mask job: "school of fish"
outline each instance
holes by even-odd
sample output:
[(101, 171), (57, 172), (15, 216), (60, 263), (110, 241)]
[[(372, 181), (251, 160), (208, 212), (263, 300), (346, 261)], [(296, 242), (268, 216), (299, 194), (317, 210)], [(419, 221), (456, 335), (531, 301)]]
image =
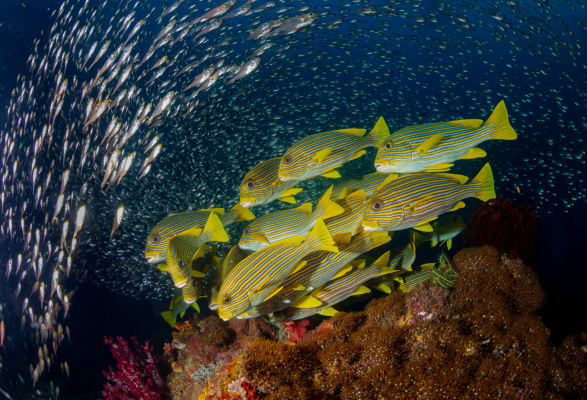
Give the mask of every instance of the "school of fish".
[[(172, 321), (202, 296), (223, 318), (271, 315), (278, 321), (315, 314), (333, 315), (337, 303), (370, 287), (383, 291), (408, 290), (421, 279), (404, 260), (423, 242), (450, 244), (464, 224), (450, 212), (464, 207), (468, 197), (486, 200), (498, 190), (502, 196), (523, 196), (540, 213), (562, 209), (567, 212), (587, 195), (583, 182), (585, 144), (579, 133), (587, 125), (582, 50), (587, 24), (581, 16), (587, 6), (580, 1), (524, 3), (512, 0), (445, 3), (412, 1), (373, 2), (215, 1), (179, 0), (165, 4), (136, 0), (67, 0), (51, 11), (52, 27), (34, 41), (6, 105), (1, 133), (0, 235), (7, 293), (0, 305), (3, 345), (9, 349), (25, 343), (32, 353), (29, 369), (33, 385), (56, 363), (69, 374), (68, 363), (58, 360), (58, 347), (71, 335), (66, 321), (78, 283), (88, 280), (133, 297), (174, 299), (165, 320)], [(388, 232), (417, 228), (406, 243), (375, 260), (359, 255), (392, 240)], [(164, 242), (145, 254), (144, 244), (166, 217), (170, 224), (159, 234)], [(255, 267), (269, 263), (272, 269), (259, 273)], [(194, 213), (183, 226), (182, 213)], [(284, 211), (277, 204), (296, 204)], [(508, 122), (506, 103), (513, 116)]]

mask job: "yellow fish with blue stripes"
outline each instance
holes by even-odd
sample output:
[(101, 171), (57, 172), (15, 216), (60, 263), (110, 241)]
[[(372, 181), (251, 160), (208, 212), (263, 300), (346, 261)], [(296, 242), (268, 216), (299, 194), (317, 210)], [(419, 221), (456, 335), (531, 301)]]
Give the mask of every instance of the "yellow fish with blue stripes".
[(361, 254), (388, 243), (391, 239), (387, 232), (363, 232), (350, 243), (338, 247), (339, 253), (324, 251), (312, 253), (303, 259), (306, 263), (303, 267), (283, 281), (280, 285), (283, 289), (269, 299), (241, 314), (236, 318), (251, 318), (276, 312), (288, 307), (310, 292), (332, 280), (341, 277), (365, 264), (364, 260), (356, 260)]
[(393, 133), (379, 148), (374, 164), (378, 172), (391, 173), (440, 172), (447, 171), (453, 166), (452, 162), (461, 159), (471, 159), (485, 157), (487, 152), (474, 146), (488, 140), (515, 140), (518, 136), (509, 123), (507, 110), (503, 100), (496, 107), (491, 116), (485, 121), (472, 119), (447, 122), (415, 125), (403, 128)]
[(247, 257), (235, 266), (223, 283), (218, 296), (218, 310), (220, 318), (227, 320), (243, 313), (271, 297), (283, 289), (281, 285), (286, 278), (302, 268), (307, 263), (302, 259), (315, 251), (328, 251), (337, 253), (338, 249), (327, 230), (323, 221), (319, 219), (305, 241), (302, 236), (291, 237), (279, 243), (274, 244), (252, 254)]
[(334, 316), (338, 311), (332, 307), (351, 296), (365, 294), (372, 292), (369, 288), (363, 285), (366, 282), (377, 277), (396, 272), (397, 270), (388, 267), (389, 252), (386, 252), (370, 266), (366, 268), (356, 270), (338, 279), (333, 280), (321, 287), (315, 290), (306, 297), (301, 299), (284, 310), (273, 314), (273, 321), (280, 322), (299, 319), (308, 317), (317, 313), (326, 316)]
[(333, 185), (333, 189), (331, 197), (334, 200), (344, 199), (349, 194), (363, 189), (365, 196), (369, 197), (388, 176), (389, 174), (377, 172), (375, 173), (366, 175), (355, 178), (348, 179)]
[(388, 264), (389, 267), (397, 271), (393, 273), (369, 280), (366, 285), (388, 294), (394, 292), (399, 284), (404, 284), (403, 276), (412, 271), (412, 266), (416, 258), (416, 246), (413, 242), (405, 246), (395, 248), (389, 251)]
[(296, 203), (294, 195), (302, 191), (302, 188), (293, 188), (300, 181), (292, 180), (283, 183), (278, 177), (279, 166), (281, 158), (277, 157), (260, 163), (253, 167), (245, 176), (240, 185), (240, 204), (242, 207), (249, 208), (269, 203), (275, 200), (279, 200), (288, 203)]
[(449, 251), (452, 245), (452, 239), (465, 229), (465, 224), (461, 216), (456, 213), (450, 213), (444, 215), (437, 220), (431, 223), (433, 231), (420, 233), (412, 230), (409, 234), (413, 236), (416, 247), (427, 241), (431, 242), (430, 247), (434, 247), (439, 243), (441, 243), (441, 247), (445, 242)]
[(218, 294), (222, 284), (226, 279), (231, 270), (241, 261), (246, 257), (246, 254), (242, 251), (238, 245), (234, 245), (224, 258), (219, 268), (218, 275), (214, 277), (215, 279), (212, 283), (210, 290), (210, 296), (208, 300), (210, 310), (217, 310), (218, 306)]
[(330, 199), (332, 187), (324, 194), (313, 212), (311, 203), (306, 203), (295, 209), (277, 211), (269, 213), (258, 218), (253, 221), (247, 226), (242, 235), (239, 242), (239, 247), (244, 250), (257, 251), (272, 244), (291, 237), (298, 236), (304, 237), (312, 228), (318, 219), (326, 219), (340, 214), (344, 212), (343, 208)]
[(425, 264), (418, 267), (418, 271), (412, 273), (406, 277), (403, 278), (404, 282), (398, 287), (398, 290), (405, 293), (411, 291), (417, 286), (427, 281), (432, 278), (432, 274), (434, 267), (435, 263), (428, 263), (430, 264)]
[(279, 169), (279, 178), (284, 182), (292, 180), (306, 180), (320, 175), (332, 178), (341, 177), (336, 169), (349, 161), (360, 157), (366, 153), (365, 148), (370, 147), (379, 147), (389, 136), (389, 130), (382, 117), (381, 117), (371, 132), (365, 136), (363, 136), (366, 131), (362, 129), (346, 129), (320, 133), (304, 137), (287, 150), (281, 158)]
[(158, 263), (166, 261), (168, 243), (174, 237), (178, 235), (199, 235), (209, 216), (213, 212), (219, 215), (220, 220), (225, 227), (235, 222), (251, 220), (256, 218), (250, 210), (244, 208), (237, 203), (228, 213), (224, 213), (224, 208), (218, 208), (195, 211), (189, 211), (173, 214), (164, 218), (152, 229), (147, 238), (145, 254), (148, 263)]
[(363, 188), (351, 194), (341, 200), (336, 201), (343, 208), (344, 212), (325, 221), (327, 227), (333, 238), (337, 244), (344, 244), (350, 242), (352, 235), (358, 234), (362, 229), (361, 225), (364, 213), (369, 204), (364, 193)]
[(211, 212), (205, 226), (199, 235), (179, 235), (170, 240), (168, 245), (166, 261), (167, 261), (167, 270), (171, 275), (175, 286), (180, 288), (189, 283), (192, 276), (198, 276), (192, 273), (192, 261), (204, 255), (202, 247), (206, 242), (211, 241), (228, 242), (229, 238), (218, 216)]
[(384, 230), (393, 231), (411, 228), (428, 232), (433, 230), (429, 222), (435, 219), (441, 214), (461, 208), (465, 206), (463, 200), (470, 197), (475, 197), (483, 201), (495, 198), (494, 181), (491, 166), (487, 163), (469, 184), (466, 176), (441, 173), (425, 173), (407, 174), (396, 178), (392, 176), (381, 184), (377, 191), (371, 196), (370, 205), (366, 210), (363, 219), (362, 225), (365, 230), (372, 231)]

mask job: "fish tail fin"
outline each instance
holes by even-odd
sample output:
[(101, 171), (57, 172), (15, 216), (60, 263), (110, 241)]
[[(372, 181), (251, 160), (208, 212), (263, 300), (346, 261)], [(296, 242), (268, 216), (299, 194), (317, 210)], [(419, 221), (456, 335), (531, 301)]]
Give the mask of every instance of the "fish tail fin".
[(372, 242), (372, 243), (369, 249), (370, 250), (380, 246), (387, 243), (391, 241), (391, 237), (393, 234), (393, 232), (381, 231), (375, 231), (373, 232), (369, 232), (367, 233), (371, 236)]
[(327, 219), (341, 214), (345, 211), (340, 205), (336, 203), (330, 198), (332, 194), (333, 186), (331, 186), (324, 194), (320, 200), (314, 212), (314, 216), (323, 219)]
[(313, 241), (317, 241), (321, 244), (318, 249), (313, 248), (312, 251), (317, 251), (321, 250), (333, 252), (337, 253), (339, 252), (335, 242), (331, 236), (322, 218), (318, 218), (311, 232), (309, 233), (308, 238), (310, 239), (309, 242)]
[(508, 118), (508, 113), (504, 102), (502, 99), (498, 104), (489, 118), (485, 122), (484, 126), (491, 123), (495, 126), (495, 132), (492, 139), (497, 140), (513, 140), (517, 139), (517, 134), (510, 124)]
[(172, 316), (171, 312), (170, 311), (166, 311), (166, 312), (161, 313), (161, 316), (169, 323), (171, 327), (174, 327), (176, 322), (176, 318)]
[(375, 141), (374, 146), (379, 146), (383, 144), (390, 136), (389, 129), (382, 116), (380, 117), (373, 129), (369, 133), (366, 137), (369, 137)]
[(215, 213), (210, 213), (203, 232), (209, 232), (213, 235), (209, 240), (211, 241), (228, 242), (229, 238), (223, 226), (221, 221)]
[(255, 215), (248, 209), (243, 207), (238, 203), (230, 210), (234, 210), (238, 212), (239, 214), (236, 220), (237, 222), (253, 220), (255, 219)]
[(496, 197), (494, 186), (494, 179), (493, 175), (492, 170), (488, 162), (480, 171), (477, 175), (473, 180), (472, 183), (476, 183), (481, 185), (481, 191), (476, 197), (481, 200), (485, 202)]

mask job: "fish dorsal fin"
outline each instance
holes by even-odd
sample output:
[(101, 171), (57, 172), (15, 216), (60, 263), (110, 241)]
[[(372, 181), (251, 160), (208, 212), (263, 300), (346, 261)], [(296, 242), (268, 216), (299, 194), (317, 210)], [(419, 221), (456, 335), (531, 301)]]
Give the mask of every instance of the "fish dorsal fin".
[(443, 133), (437, 133), (432, 135), (417, 147), (416, 150), (420, 155), (424, 155), (429, 151), (435, 147), (441, 140), (443, 136)]
[(443, 163), (445, 164), (439, 164), (432, 166), (426, 166), (425, 169), (428, 172), (446, 172), (450, 170), (450, 168), (455, 164), (449, 164)]
[(201, 228), (195, 229), (197, 228), (190, 228), (186, 230), (181, 232), (180, 235), (188, 235), (197, 236), (201, 234), (202, 230)]
[(292, 304), (291, 305), (290, 307), (299, 308), (313, 308), (318, 307), (322, 305), (322, 302), (310, 295), (301, 298)]
[(366, 150), (361, 150), (355, 154), (355, 155), (350, 159), (353, 160), (357, 159), (366, 154)]
[[(211, 241), (228, 242), (229, 238), (217, 214), (211, 213), (209, 216), (203, 231), (209, 232), (213, 235), (209, 240)], [(238, 205), (234, 207), (239, 207), (243, 210), (247, 210)]]
[(345, 198), (351, 193), (351, 189), (348, 187), (344, 187), (341, 191), (338, 197), (338, 200), (341, 200)]
[(346, 199), (349, 200), (365, 201), (366, 200), (366, 196), (364, 190), (362, 189), (360, 189), (346, 196)]
[(265, 234), (253, 233), (255, 232), (251, 233), (251, 237), (257, 241), (258, 242), (263, 243), (268, 245), (271, 244), (267, 238)]
[(161, 263), (163, 264), (158, 264), (157, 267), (159, 270), (166, 272), (168, 271), (168, 267), (166, 263)]
[(276, 242), (271, 244), (271, 246), (284, 245), (292, 244), (293, 245), (299, 246), (302, 242), (304, 238), (302, 236), (298, 235), (299, 236), (294, 236), (282, 239)]
[(285, 197), (279, 197), (278, 200), (288, 203), (292, 204), (296, 204), (296, 201), (294, 197), (292, 196), (287, 196)]
[(336, 130), (335, 132), (346, 133), (348, 133), (356, 136), (361, 137), (366, 133), (366, 129), (347, 128), (347, 129)]
[(206, 274), (202, 272), (196, 270), (192, 270), (191, 272), (191, 276), (195, 278), (205, 278), (206, 276)]
[(301, 188), (290, 188), (281, 194), (280, 197), (284, 197), (291, 196), (295, 195), (299, 193), (304, 190)]
[(370, 293), (371, 291), (369, 288), (363, 285), (359, 286), (352, 295), (358, 295)]
[(320, 315), (325, 316), (329, 316), (331, 317), (338, 313), (339, 312), (332, 307), (329, 307), (317, 313)]
[(423, 232), (431, 232), (434, 230), (428, 221), (425, 222), (423, 222), (412, 228)]
[(399, 175), (396, 173), (391, 173), (386, 178), (377, 188), (374, 193), (376, 193), (380, 191), (382, 189), (388, 184), (394, 180), (398, 178)]
[(303, 269), (303, 268), (307, 263), (307, 261), (301, 261), (301, 262), (297, 264), (295, 268), (291, 271), (290, 275), (293, 275)]
[(197, 211), (203, 211), (208, 212), (206, 211), (213, 212), (220, 215), (223, 214), (224, 214), (225, 210), (224, 208), (212, 208), (208, 209), (202, 209)]
[(329, 178), (340, 178), (341, 176), (339, 172), (334, 169), (332, 169), (322, 174), (321, 176)]
[(375, 265), (378, 267), (388, 267), (389, 265), (389, 261), (390, 251), (388, 251), (385, 253), (376, 260), (373, 265)]
[(483, 149), (479, 148), (471, 148), (468, 152), (468, 153), (464, 155), (461, 159), (467, 159), (484, 158), (487, 154)]
[(345, 275), (349, 272), (353, 270), (353, 266), (352, 265), (348, 265), (339, 270), (337, 274), (331, 278), (332, 280), (343, 277)]
[(475, 119), (464, 119), (462, 120), (458, 120), (450, 121), (449, 123), (453, 124), (464, 125), (473, 128), (478, 128), (483, 124), (483, 120)]
[(459, 209), (463, 208), (467, 205), (462, 201), (459, 201), (456, 205), (452, 207), (449, 211), (455, 211)]
[(372, 287), (378, 290), (385, 293), (389, 294), (392, 292), (390, 288), (387, 284), (383, 283), (380, 284)]
[(312, 205), (309, 201), (308, 203), (305, 203), (294, 209), (301, 211), (311, 214), (312, 212)]
[(313, 159), (319, 164), (323, 162), (332, 152), (333, 148), (332, 147), (328, 147), (319, 151), (315, 154)]
[(335, 243), (338, 245), (348, 244), (351, 240), (352, 236), (352, 233), (348, 232), (346, 233), (339, 234), (332, 236), (332, 237)]
[(458, 181), (459, 181), (460, 184), (462, 184), (466, 183), (469, 179), (469, 178), (463, 175), (453, 174), (441, 173), (443, 174), (438, 174)]

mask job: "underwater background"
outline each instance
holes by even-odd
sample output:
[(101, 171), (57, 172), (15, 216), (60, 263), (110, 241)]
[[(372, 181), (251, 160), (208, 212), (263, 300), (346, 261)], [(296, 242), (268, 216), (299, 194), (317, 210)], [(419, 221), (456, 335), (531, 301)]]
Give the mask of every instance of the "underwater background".
[[(548, 299), (539, 313), (551, 331), (550, 342), (558, 347), (566, 336), (587, 330), (586, 264), (582, 253), (587, 209), (585, 182), (587, 62), (584, 46), (587, 35), (587, 3), (576, 1), (458, 1), (276, 1), (273, 5), (257, 0), (251, 6), (258, 12), (226, 19), (219, 29), (209, 31), (200, 45), (192, 32), (182, 41), (158, 52), (131, 75), (119, 91), (135, 85), (143, 90), (130, 100), (124, 122), (129, 124), (142, 104), (156, 104), (170, 89), (185, 95), (156, 127), (141, 126), (125, 146), (126, 154), (137, 151), (134, 163), (118, 185), (102, 189), (103, 155), (96, 150), (112, 115), (104, 115), (91, 140), (82, 129), (87, 98), (97, 96), (97, 87), (82, 100), (82, 82), (89, 81), (140, 19), (146, 19), (131, 55), (140, 64), (156, 36), (174, 16), (178, 20), (189, 14), (188, 22), (224, 2), (184, 0), (174, 12), (156, 20), (172, 2), (123, 0), (65, 2), (46, 0), (31, 1), (3, 0), (0, 16), (0, 93), (3, 164), (2, 237), (0, 247), (1, 268), (22, 252), (24, 266), (31, 257), (32, 245), (24, 250), (25, 232), (48, 228), (40, 253), (47, 261), (42, 276), (49, 288), (66, 213), (55, 224), (50, 222), (59, 196), (63, 172), (72, 164), (66, 196), (70, 206), (69, 244), (80, 198), (88, 210), (77, 240), (71, 275), (61, 283), (65, 292), (74, 293), (67, 316), (57, 322), (70, 330), (70, 340), (63, 340), (57, 351), (56, 363), (68, 362), (70, 380), (56, 364), (41, 376), (33, 389), (29, 366), (38, 362), (35, 332), (28, 319), (21, 330), (23, 298), (29, 296), (37, 316), (44, 314), (35, 294), (30, 296), (35, 280), (32, 273), (22, 281), (21, 295), (16, 295), (18, 276), (0, 278), (0, 315), (6, 326), (5, 348), (0, 348), (0, 394), (9, 399), (56, 398), (49, 382), (60, 388), (60, 399), (101, 399), (105, 370), (115, 363), (103, 336), (137, 337), (140, 343), (148, 339), (160, 355), (173, 330), (161, 317), (173, 295), (173, 281), (143, 258), (149, 229), (170, 213), (216, 207), (230, 208), (239, 200), (239, 186), (246, 172), (263, 160), (280, 156), (298, 139), (314, 133), (349, 127), (371, 129), (382, 115), (392, 132), (408, 125), (475, 118), (486, 119), (499, 101), (505, 100), (517, 141), (485, 141), (486, 158), (457, 162), (451, 172), (473, 177), (487, 161), (492, 165), (497, 196), (527, 202), (540, 220), (539, 246), (532, 266)], [(62, 111), (55, 120), (52, 146), (35, 158), (41, 171), (34, 185), (31, 180), (29, 149), (53, 113), (56, 73), (52, 73), (55, 49), (51, 49), (47, 71), (38, 74), (39, 63), (48, 52), (49, 41), (58, 31), (67, 36), (78, 19), (88, 28), (76, 46), (63, 45), (69, 65), (59, 62), (57, 68), (69, 82)], [(225, 79), (188, 100), (193, 91), (181, 92), (200, 72), (224, 59), (225, 65), (240, 65), (254, 56), (261, 58), (257, 69), (230, 84)], [(284, 35), (251, 37), (258, 24), (313, 12), (318, 16), (311, 24)], [(92, 42), (100, 43), (89, 63), (94, 60), (109, 26), (112, 39), (133, 9), (137, 15), (89, 73), (81, 68)], [(297, 202), (315, 201), (335, 180), (321, 177), (301, 183)], [(343, 179), (375, 172), (373, 150), (339, 169)], [(162, 149), (147, 175), (139, 179), (146, 145), (157, 133)], [(173, 62), (166, 74), (144, 87), (156, 69), (146, 71), (165, 55)], [(422, 248), (416, 265), (435, 261), (439, 250)], [(44, 183), (49, 170), (53, 179), (35, 208), (37, 186)], [(111, 237), (113, 220), (120, 205), (125, 209), (123, 221)], [(257, 216), (283, 207), (275, 202), (252, 210)], [(471, 200), (459, 212), (465, 219), (477, 208), (479, 201)], [(407, 242), (407, 232), (397, 232), (387, 249)], [(348, 310), (361, 311), (372, 297), (348, 305)], [(193, 71), (177, 76), (177, 69), (202, 61)], [(9, 239), (7, 210), (12, 207), (13, 240)], [(455, 255), (464, 246), (458, 236), (448, 254)], [(244, 227), (240, 225), (230, 230), (233, 245)], [(203, 316), (215, 314), (200, 300)], [(18, 173), (13, 174), (13, 162), (21, 159)], [(63, 153), (66, 130), (70, 147)], [(82, 164), (85, 143), (91, 148)], [(196, 312), (190, 308), (183, 321)], [(21, 213), (26, 222), (21, 234)], [(245, 5), (241, 0), (231, 10)], [(47, 241), (54, 243), (47, 253)]]

